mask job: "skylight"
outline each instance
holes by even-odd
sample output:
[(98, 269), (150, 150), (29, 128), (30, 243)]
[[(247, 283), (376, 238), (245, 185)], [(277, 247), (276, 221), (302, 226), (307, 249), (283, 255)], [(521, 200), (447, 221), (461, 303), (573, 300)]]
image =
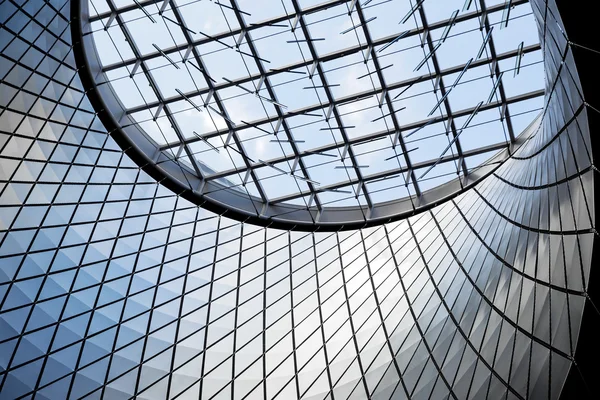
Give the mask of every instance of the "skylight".
[(535, 119), (543, 107), (544, 73), (536, 24), (528, 0), (217, 0), (89, 0), (89, 33), (93, 39), (102, 73), (97, 76), (97, 85), (110, 86), (123, 110), (113, 111), (124, 127), (135, 125), (159, 150), (153, 159), (159, 167), (169, 163), (198, 178), (200, 184), (186, 183), (201, 199), (222, 190), (248, 200), (257, 215), (277, 216), (268, 207), (285, 206), (308, 210), (314, 223), (330, 208), (358, 208), (366, 220), (377, 206), (404, 199), (415, 210), (423, 193), (447, 183), (470, 176), (503, 150), (506, 154), (522, 131)]

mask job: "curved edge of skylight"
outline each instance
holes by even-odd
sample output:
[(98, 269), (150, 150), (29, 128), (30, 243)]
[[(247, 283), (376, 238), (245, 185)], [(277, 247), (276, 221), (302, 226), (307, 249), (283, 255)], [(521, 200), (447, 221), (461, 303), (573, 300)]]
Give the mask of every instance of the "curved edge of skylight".
[(107, 130), (124, 151), (137, 165), (161, 184), (180, 196), (211, 211), (242, 221), (281, 229), (310, 231), (315, 230), (328, 231), (347, 230), (376, 225), (405, 218), (428, 210), (455, 197), (474, 186), (493, 173), (536, 131), (541, 122), (542, 111), (518, 136), (516, 141), (464, 176), (454, 179), (422, 192), (420, 196), (414, 195), (375, 204), (372, 208), (355, 206), (324, 207), (320, 210), (314, 206), (309, 208), (291, 204), (264, 204), (260, 198), (248, 196), (246, 192), (230, 187), (225, 179), (204, 181), (195, 174), (192, 168), (167, 159), (157, 143), (125, 112), (125, 108), (103, 73), (97, 48), (88, 21), (88, 9), (87, 0), (77, 0), (72, 3), (72, 12), (78, 9), (78, 19), (73, 21), (73, 32), (79, 33), (74, 42), (74, 52), (78, 72), (89, 100)]

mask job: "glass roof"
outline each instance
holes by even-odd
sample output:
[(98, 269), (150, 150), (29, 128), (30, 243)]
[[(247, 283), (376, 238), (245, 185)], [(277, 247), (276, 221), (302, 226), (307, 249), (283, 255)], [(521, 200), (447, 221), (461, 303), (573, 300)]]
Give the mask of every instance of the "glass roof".
[(163, 162), (173, 162), (205, 181), (215, 183), (266, 204), (291, 204), (306, 208), (353, 207), (371, 208), (397, 199), (420, 196), (423, 192), (475, 171), (511, 143), (533, 121), (543, 107), (544, 73), (537, 29), (528, 0), (228, 0), (89, 0), (90, 28), (104, 74), (101, 82), (109, 81), (125, 112), (160, 148)]

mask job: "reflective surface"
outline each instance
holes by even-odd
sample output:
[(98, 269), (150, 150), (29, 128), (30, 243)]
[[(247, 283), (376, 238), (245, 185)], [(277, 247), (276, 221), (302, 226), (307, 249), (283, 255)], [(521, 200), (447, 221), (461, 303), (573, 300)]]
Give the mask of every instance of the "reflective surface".
[[(240, 220), (249, 216), (298, 224), (336, 224), (383, 221), (453, 194), (484, 174), (508, 155), (510, 151), (498, 152), (508, 148), (543, 108), (544, 80), (542, 55), (535, 20), (529, 2), (521, 0), (504, 4), (496, 1), (431, 0), (416, 3), (406, 0), (377, 2), (273, 0), (218, 2), (194, 1), (137, 3), (108, 0), (87, 1), (83, 24), (88, 59), (97, 90), (116, 119), (115, 129), (130, 138), (124, 148), (135, 147), (147, 157), (139, 165), (154, 163), (162, 175), (179, 182), (182, 190), (190, 192), (187, 198), (200, 204), (207, 202), (241, 213)], [(423, 197), (422, 193), (454, 180), (454, 184)]]
[(572, 361), (590, 272), (595, 205), (587, 115), (571, 53), (561, 30), (554, 3), (532, 2), (542, 36), (546, 70), (546, 109), (540, 126), (529, 133), (529, 139), (496, 172), (456, 198), (417, 216), (377, 227), (338, 233), (304, 233), (259, 227), (214, 214), (174, 194), (135, 165), (107, 133), (81, 87), (71, 44), (71, 4), (66, 1), (0, 2), (0, 64), (0, 398), (12, 399), (33, 396), (37, 399), (90, 398), (286, 398), (342, 399), (351, 398), (557, 398)]

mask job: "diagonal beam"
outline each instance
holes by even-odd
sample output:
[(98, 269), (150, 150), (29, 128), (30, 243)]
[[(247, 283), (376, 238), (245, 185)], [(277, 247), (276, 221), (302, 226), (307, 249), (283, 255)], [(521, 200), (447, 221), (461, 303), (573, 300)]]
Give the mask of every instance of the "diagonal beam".
[[(179, 44), (161, 50), (167, 55), (172, 53), (185, 51), (189, 45), (198, 46), (231, 37), (236, 37), (243, 32), (240, 28), (229, 31), (225, 31), (218, 34), (212, 35), (212, 38), (205, 38)], [(119, 62), (107, 65), (103, 67), (103, 72), (110, 71), (134, 64), (139, 61), (145, 61), (162, 57), (161, 52), (155, 51)], [(346, 55), (362, 51), (367, 48), (367, 44), (362, 44), (322, 56), (319, 59), (326, 61), (338, 58), (343, 54)], [(249, 26), (246, 30), (250, 32), (263, 26), (286, 21), (297, 16), (297, 12), (288, 15), (284, 15)], [(301, 11), (301, 14), (308, 14), (346, 3), (349, 0), (335, 0), (311, 7), (307, 7)], [(481, 11), (475, 11), (461, 15), (456, 19), (456, 23), (481, 17)], [(377, 46), (386, 44), (394, 40), (398, 36), (395, 34), (373, 41), (373, 45)], [(450, 21), (449, 19), (430, 24), (430, 29), (444, 28)], [(501, 11), (505, 8), (502, 4), (487, 8), (487, 14)], [(422, 34), (424, 29), (420, 27), (410, 31), (405, 37), (409, 37)], [(517, 5), (527, 3), (529, 0), (515, 0), (512, 4)], [(311, 59), (304, 63), (298, 65), (298, 67), (310, 65), (315, 61)], [(275, 74), (279, 72), (268, 72), (268, 75)], [(138, 9), (137, 6), (129, 9)], [(145, 4), (151, 4), (151, 2), (146, 2)], [(94, 21), (93, 17), (90, 21)]]
[[(295, 156), (297, 158), (299, 166), (303, 174), (306, 178), (310, 178), (302, 157), (300, 157), (300, 153), (287, 122), (279, 106), (275, 105), (274, 107), (278, 117), (282, 122), (282, 127), (284, 131)], [(247, 31), (246, 36), (247, 44), (251, 54), (252, 54), (259, 72), (262, 77), (264, 77), (264, 85), (271, 99), (277, 101), (277, 98), (269, 79), (265, 75), (265, 70), (263, 66), (257, 50), (251, 38), (251, 34)], [(247, 29), (244, 18), (241, 14), (236, 0), (231, 0), (238, 23), (244, 32)], [(312, 193), (314, 190), (313, 182), (305, 181)], [(317, 207), (321, 210), (321, 204), (318, 198), (315, 198)]]
[[(194, 46), (198, 46), (231, 37), (236, 37), (242, 33), (242, 29), (238, 28), (211, 35), (212, 38), (199, 39), (191, 42)], [(254, 24), (246, 28), (247, 31), (252, 31), (271, 24), (275, 24), (284, 22), (296, 16), (296, 13), (288, 15), (283, 15)], [(312, 13), (316, 12), (345, 3), (350, 0), (332, 0), (334, 1), (325, 2), (315, 6), (307, 7), (305, 12)], [(117, 69), (136, 62), (137, 58), (132, 58), (125, 61), (112, 64), (104, 67), (103, 71)], [(188, 43), (183, 43), (163, 50), (167, 54), (186, 50)], [(149, 59), (161, 57), (157, 52), (152, 52), (144, 55), (142, 61)], [(127, 6), (122, 9), (134, 10), (139, 8), (138, 6)], [(152, 0), (142, 4), (152, 4), (157, 2), (157, 0)], [(98, 18), (90, 18), (90, 22), (94, 22)]]
[[(323, 88), (330, 105), (335, 102), (334, 97), (328, 84), (327, 78), (323, 69), (321, 61), (316, 63), (316, 70), (324, 87)], [(337, 125), (337, 129), (344, 140), (345, 144), (349, 144), (349, 138), (337, 107), (332, 107), (333, 115)], [(362, 174), (355, 157), (353, 148), (348, 145), (348, 156), (351, 162), (353, 170), (358, 178), (359, 182), (362, 180)], [(300, 27), (306, 39), (310, 39), (311, 35), (304, 20), (301, 16), (299, 20)], [(313, 60), (318, 60), (318, 56), (312, 39), (306, 42)], [(374, 204), (373, 203), (365, 187), (362, 192), (365, 200), (371, 209)], [(297, 14), (301, 14), (301, 9), (298, 0), (291, 0), (294, 8)]]
[[(119, 27), (131, 49), (134, 54), (139, 55), (141, 54), (130, 32), (122, 18), (121, 15), (117, 15), (115, 19)], [(163, 97), (158, 84), (151, 75), (145, 63), (142, 63), (141, 66), (143, 71), (146, 75), (150, 86), (158, 100), (162, 104)], [(172, 115), (167, 106), (163, 109), (169, 121), (179, 140), (184, 140), (184, 136), (176, 120)], [(198, 177), (203, 177), (203, 172), (197, 162), (192, 156), (188, 147), (185, 150)], [(108, 0), (107, 3), (110, 9), (115, 10), (114, 0)]]
[[(356, 184), (362, 181), (366, 183), (398, 174), (407, 172), (410, 170), (406, 167), (401, 167), (375, 173), (364, 177), (360, 179), (354, 179), (349, 181), (341, 182), (317, 188), (315, 192), (324, 192), (342, 188), (347, 186)], [(491, 145), (464, 152), (464, 156), (467, 157), (482, 154), (487, 152), (503, 150), (509, 147), (509, 143), (504, 142), (497, 144)], [(272, 204), (285, 202), (300, 198), (311, 194), (311, 192), (305, 191), (306, 192), (296, 193), (272, 199)], [(439, 162), (437, 158), (414, 164), (413, 163), (413, 168), (417, 169), (429, 167)], [(444, 156), (441, 162), (443, 163), (458, 160), (459, 155), (453, 155), (449, 156)]]
[[(500, 110), (501, 118), (505, 118), (508, 132), (511, 142), (514, 142), (516, 137), (514, 131), (508, 107), (504, 107)], [(484, 0), (478, 0), (482, 11), (483, 24), (480, 28), (482, 31), (484, 28), (487, 35), (491, 30), (487, 9)], [(491, 76), (495, 76), (497, 80), (501, 73), (498, 63), (497, 62), (490, 64)], [(493, 36), (491, 36), (488, 44), (492, 60), (493, 59), (497, 59)], [(504, 84), (501, 80), (498, 89), (502, 103), (506, 101), (506, 96), (504, 88)]]
[[(431, 61), (433, 65), (436, 76), (440, 76), (440, 68), (436, 53), (434, 49), (433, 40), (431, 36), (431, 30), (429, 27), (423, 6), (418, 8), (419, 15), (425, 30), (427, 45), (432, 56)], [(462, 170), (464, 176), (467, 176), (468, 171), (462, 149), (455, 123), (455, 117), (448, 119), (450, 130), (455, 140), (455, 144), (459, 158), (458, 157), (459, 166)], [(444, 107), (446, 111), (446, 115), (453, 115), (443, 80), (440, 77), (439, 84), (440, 95), (442, 95)]]
[[(375, 51), (371, 51), (373, 64), (376, 70), (377, 76), (382, 87), (385, 88), (385, 101), (391, 114), (389, 115), (393, 123), (395, 132), (396, 132), (406, 165), (410, 172), (410, 177), (408, 178), (411, 182), (417, 196), (420, 196), (421, 193), (411, 161), (408, 150), (401, 132), (398, 120), (397, 115), (393, 110), (393, 102), (389, 93), (389, 89), (386, 85), (385, 79), (381, 70), (378, 57)], [(357, 12), (367, 42), (372, 46), (373, 41), (363, 12), (363, 6), (357, 2), (356, 7)], [(396, 146), (394, 142), (392, 146)]]
[[(352, 0), (334, 0), (332, 1), (328, 1), (306, 8), (306, 10), (310, 10), (310, 12), (315, 12), (329, 8), (338, 5), (343, 4)], [(120, 14), (139, 9), (140, 8), (135, 3), (124, 6), (114, 11), (115, 13)], [(258, 24), (253, 24), (252, 27), (255, 25), (266, 25), (269, 23), (273, 23), (282, 22), (291, 17), (283, 15), (263, 22)], [(99, 14), (90, 18), (90, 22), (93, 22), (111, 17), (112, 11), (109, 12), (99, 13)], [(148, 0), (144, 1), (139, 1), (140, 5), (145, 6), (151, 5), (159, 3), (164, 3), (164, 0)], [(295, 14), (291, 15), (295, 17)]]
[[(318, 58), (321, 62), (325, 62), (333, 60), (342, 56), (356, 53), (364, 50), (368, 48), (368, 44), (360, 44), (362, 45), (353, 46), (339, 51), (333, 52), (323, 55)], [(217, 89), (224, 89), (250, 82), (257, 79), (261, 78), (261, 74), (244, 77), (230, 82), (223, 83), (213, 86)], [(292, 70), (309, 66), (315, 62), (310, 59), (278, 68), (277, 71), (265, 71), (266, 77), (281, 73), (280, 70)], [(126, 111), (129, 113), (134, 113), (159, 106), (158, 102), (151, 102), (146, 105), (131, 108)], [(187, 93), (185, 94), (189, 97), (208, 93), (211, 89), (205, 88), (200, 90)], [(516, 50), (498, 55), (497, 60), (511, 58), (515, 56)], [(493, 58), (485, 59), (475, 61), (472, 65), (474, 67), (493, 62)], [(539, 44), (524, 47), (523, 52), (527, 53), (541, 49)], [(394, 39), (397, 35), (387, 36), (387, 38), (373, 41), (373, 47), (386, 42), (384, 40)], [(165, 104), (182, 100), (182, 96), (175, 96), (165, 99)], [(426, 80), (435, 78), (435, 76), (429, 75), (416, 79)], [(451, 69), (445, 70), (449, 73), (461, 72), (462, 67), (458, 70)], [(103, 68), (105, 72), (111, 70), (110, 66)], [(180, 50), (186, 50), (188, 46), (183, 46)], [(165, 54), (169, 54), (167, 50), (162, 49)], [(134, 58), (132, 64), (138, 61)], [(413, 30), (418, 33), (421, 29)], [(162, 56), (159, 52), (157, 56)]]
[[(246, 168), (250, 170), (250, 173), (262, 201), (267, 203), (267, 197), (254, 170), (251, 166), (250, 162), (239, 139), (235, 133), (235, 127), (228, 118), (223, 118), (227, 125), (228, 131), (233, 132), (232, 137), (237, 147), (241, 153), (242, 158)], [(170, 0), (171, 9), (174, 14), (177, 21), (180, 24), (182, 32), (187, 42), (191, 45), (192, 39), (188, 30), (184, 28), (185, 22), (175, 1), (176, 0)], [(214, 91), (213, 98), (221, 114), (226, 117), (228, 115), (218, 92)], [(208, 71), (198, 52), (197, 48), (192, 47), (192, 53), (199, 67), (208, 73)], [(180, 142), (184, 145), (188, 152), (192, 155), (192, 151), (189, 148), (189, 144), (184, 142), (186, 141), (180, 138)], [(209, 79), (205, 79), (210, 89), (214, 90), (213, 82)], [(195, 158), (190, 154), (191, 161), (195, 162)]]
[[(392, 133), (386, 130), (377, 132), (349, 139), (348, 145), (356, 145), (370, 141), (388, 136)], [(400, 126), (401, 131), (410, 131), (429, 124), (442, 122), (446, 120), (448, 116), (442, 116), (420, 121), (402, 126)], [(545, 90), (539, 90), (507, 99), (507, 104), (511, 104), (543, 96), (545, 95)], [(217, 172), (204, 178), (208, 181), (223, 178), (233, 174), (246, 171), (245, 167), (240, 169), (233, 169)], [(344, 147), (346, 143), (333, 143), (327, 145), (311, 149), (310, 152), (325, 152)], [(295, 155), (289, 155), (268, 160), (271, 164), (294, 160)], [(453, 115), (456, 118), (470, 115), (476, 107), (455, 111)], [(481, 107), (480, 112), (496, 108), (501, 102), (495, 102)], [(311, 153), (302, 153), (303, 158), (309, 155)], [(265, 167), (262, 165), (256, 165), (255, 168), (260, 168)]]
[[(324, 102), (322, 104), (317, 104), (288, 112), (285, 116), (290, 117), (304, 113), (308, 113), (326, 108), (332, 105), (339, 105), (360, 98), (379, 94), (383, 91), (382, 87), (377, 89), (366, 91), (340, 98), (332, 103)], [(388, 91), (404, 88), (421, 82), (425, 82), (435, 78), (435, 74), (428, 74), (387, 85)], [(238, 131), (251, 128), (254, 125), (258, 125), (276, 122), (279, 117), (270, 117), (257, 120), (249, 121), (251, 125), (244, 125), (236, 127)], [(440, 72), (441, 76), (444, 76), (462, 71), (465, 64), (450, 68)], [(516, 56), (518, 50), (512, 50), (498, 56), (498, 60), (508, 59)], [(209, 138), (228, 133), (228, 131), (221, 130), (208, 133), (203, 137)], [(540, 50), (540, 44), (524, 48), (524, 53), (528, 53)], [(491, 59), (480, 60), (471, 64), (473, 68), (487, 64)], [(171, 142), (159, 148), (162, 150), (178, 146), (181, 142)], [(184, 100), (180, 96), (164, 99), (165, 105), (171, 102)], [(197, 94), (204, 94), (209, 92), (209, 90), (199, 92), (194, 92), (186, 93), (186, 96), (191, 97)], [(128, 113), (143, 111), (146, 107), (139, 108), (131, 108)], [(192, 143), (200, 139), (195, 138), (186, 139), (186, 143)], [(228, 82), (227, 85), (220, 85), (214, 86), (216, 90), (230, 85)], [(154, 105), (156, 108), (159, 104)], [(240, 82), (241, 80), (233, 82)]]

